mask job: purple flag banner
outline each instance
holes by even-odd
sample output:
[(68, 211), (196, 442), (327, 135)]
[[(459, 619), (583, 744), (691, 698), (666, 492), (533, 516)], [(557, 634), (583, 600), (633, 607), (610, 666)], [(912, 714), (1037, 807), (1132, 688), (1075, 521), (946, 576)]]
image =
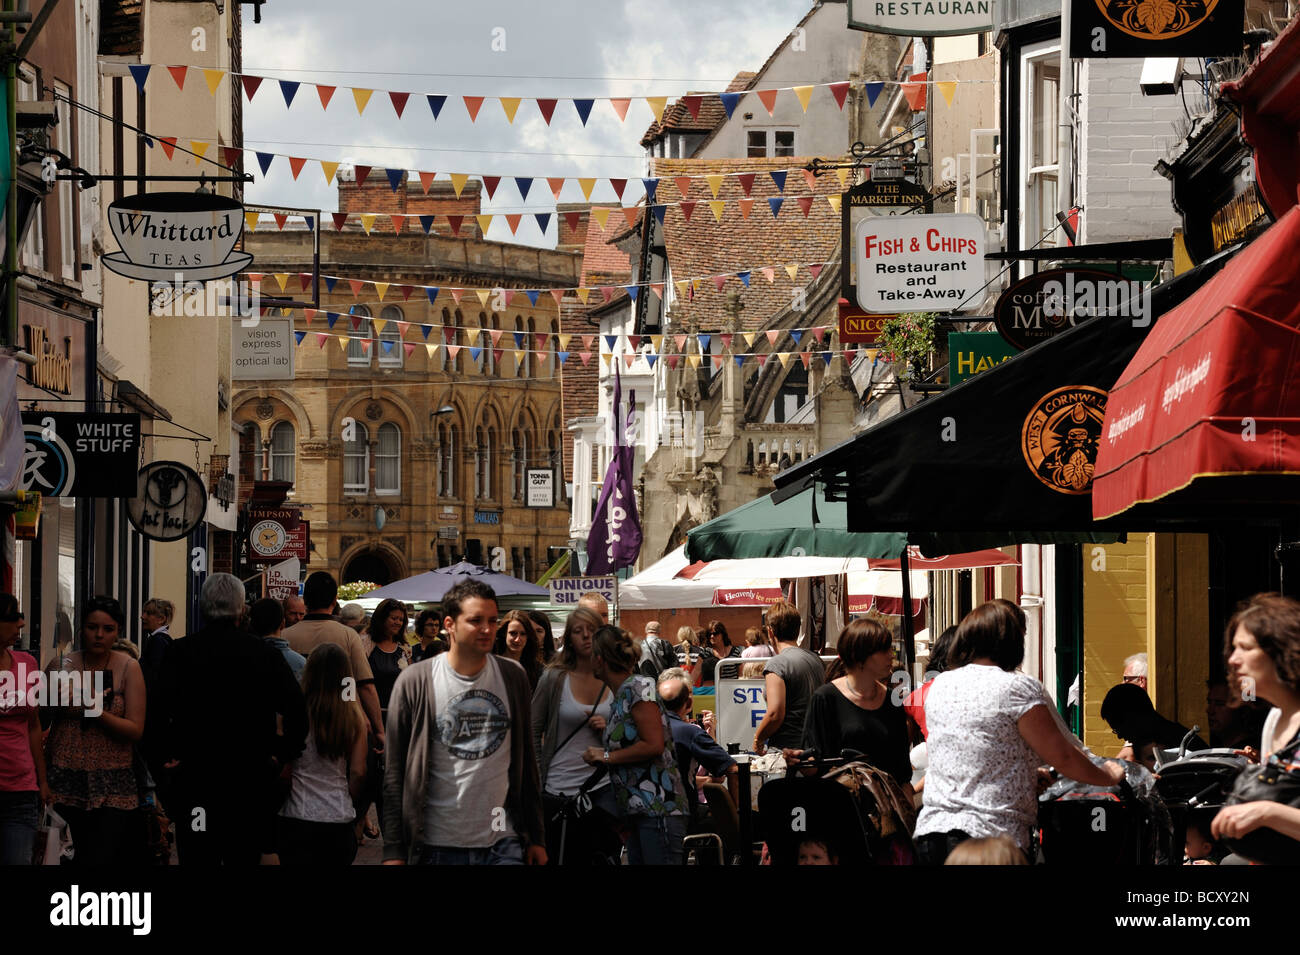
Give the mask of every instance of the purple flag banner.
[[(634, 564), (639, 554), (642, 538), (633, 489), (634, 448), (626, 441), (624, 419), (621, 414), (621, 382), (617, 366), (614, 390), (613, 416), (615, 423), (615, 447), (602, 487), (587, 544), (588, 562), (586, 572), (588, 576), (606, 575)], [(634, 397), (630, 396), (627, 418), (629, 424), (635, 409)]]

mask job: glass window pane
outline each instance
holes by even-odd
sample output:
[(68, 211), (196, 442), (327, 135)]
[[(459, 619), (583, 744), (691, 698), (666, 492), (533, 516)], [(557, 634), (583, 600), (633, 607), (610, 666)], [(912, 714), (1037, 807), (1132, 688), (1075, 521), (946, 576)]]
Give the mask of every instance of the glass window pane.
[(765, 130), (751, 130), (747, 132), (747, 157), (766, 157), (767, 153), (767, 134)]
[(794, 130), (779, 130), (774, 132), (774, 156), (779, 157), (795, 156), (794, 139)]
[(279, 422), (271, 429), (271, 480), (295, 482), (295, 430), (290, 422)]
[(397, 427), (389, 422), (379, 428), (376, 452), (376, 493), (398, 493), (400, 489), (400, 433)]
[(368, 489), (369, 451), (368, 440), (368, 431), (364, 425), (358, 422), (355, 425), (356, 431), (353, 440), (344, 443), (344, 492), (363, 493)]

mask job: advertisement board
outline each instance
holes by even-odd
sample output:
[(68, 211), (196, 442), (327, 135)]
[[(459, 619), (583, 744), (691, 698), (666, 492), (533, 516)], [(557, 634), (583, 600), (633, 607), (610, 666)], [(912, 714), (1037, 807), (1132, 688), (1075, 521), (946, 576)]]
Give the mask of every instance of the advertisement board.
[(967, 214), (941, 214), (864, 218), (854, 230), (853, 257), (856, 262), (858, 305), (869, 314), (927, 311), (960, 311), (977, 307), (985, 284), (984, 269), (985, 224), (979, 216)]
[(140, 418), (139, 414), (81, 413), (36, 411), (22, 413), (25, 447), (20, 488), (39, 492), (48, 497), (133, 498), (137, 493), (137, 478), (140, 456)]
[(232, 321), (232, 339), (231, 346), (232, 378), (240, 380), (292, 380), (295, 375), (294, 355), (296, 350), (291, 320), (285, 319), (270, 319), (262, 318), (257, 324), (246, 326), (239, 320)]

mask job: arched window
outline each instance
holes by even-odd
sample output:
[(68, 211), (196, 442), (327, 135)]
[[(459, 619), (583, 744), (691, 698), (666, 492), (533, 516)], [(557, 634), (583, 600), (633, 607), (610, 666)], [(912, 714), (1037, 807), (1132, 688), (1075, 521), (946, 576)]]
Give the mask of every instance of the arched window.
[(354, 430), (352, 440), (344, 440), (344, 468), (343, 485), (344, 493), (363, 494), (367, 492), (369, 485), (369, 459), (370, 455), (368, 430), (365, 425), (355, 421), (352, 426)]
[(392, 423), (385, 423), (379, 427), (375, 457), (376, 468), (375, 493), (382, 495), (394, 495), (400, 492), (401, 437), (399, 427)]
[(485, 471), (484, 476), (484, 496), (490, 499), (495, 498), (496, 476), (494, 472), (497, 462), (497, 431), (490, 427), (486, 430), (487, 442), (484, 450), (483, 461)]
[(488, 443), (488, 433), (481, 427), (476, 427), (475, 432), (476, 443), (474, 451), (475, 473), (475, 499), (483, 499), (490, 497), (491, 487), (490, 449)]
[(558, 355), (559, 347), (557, 325), (553, 320), (550, 324), (550, 334), (548, 340), (547, 351), (542, 355), (543, 366), (546, 377), (554, 377), (558, 366)]
[(512, 436), (513, 448), (513, 472), (514, 496), (516, 500), (526, 500), (526, 473), (529, 461), (528, 432), (524, 429), (516, 429)]
[[(442, 308), (442, 327), (437, 330), (439, 348), (437, 350), (437, 370), (454, 373), (456, 369), (456, 364), (454, 360), (450, 360), (445, 346), (449, 344), (446, 334), (447, 327), (452, 327), (452, 319), (448, 308)], [(450, 344), (456, 344), (455, 332)]]
[(350, 339), (347, 350), (347, 362), (349, 366), (370, 366), (370, 355), (373, 345), (367, 347), (363, 342), (369, 341), (371, 333), (370, 312), (365, 306), (354, 306), (351, 310), (348, 318)]
[(270, 479), (274, 481), (285, 481), (291, 484), (295, 481), (295, 428), (290, 422), (282, 421), (275, 424), (270, 431)]
[(403, 368), (404, 358), (401, 330), (397, 323), (404, 320), (403, 312), (396, 306), (391, 305), (383, 307), (381, 318), (385, 323), (379, 335), (379, 340), (374, 347), (378, 349), (380, 367)]
[(489, 332), (490, 324), (486, 314), (481, 311), (479, 315), (479, 326), (481, 330), (478, 337), (478, 344), (482, 349), (480, 365), (480, 371), (486, 375), (492, 374), (495, 368), (492, 342)]
[(527, 339), (521, 315), (516, 315), (514, 321), (514, 348), (516, 352), (523, 352), (514, 359), (514, 373), (517, 378), (527, 374), (528, 350), (530, 346)]
[(441, 473), (442, 485), (442, 495), (449, 497), (456, 497), (457, 430), (454, 424), (447, 427), (445, 439), (442, 443), (442, 451), (441, 455), (442, 463)]
[(492, 341), (492, 336), (489, 336), (488, 343), (488, 347), (490, 362), (490, 366), (489, 373), (498, 376), (500, 375), (500, 367), (495, 352), (499, 344), (501, 336), (499, 332), (501, 326), (499, 316), (492, 314), (490, 321), (491, 330), (498, 333), (495, 335), (496, 341)]
[(534, 351), (537, 347), (535, 335), (536, 331), (534, 319), (530, 317), (527, 321), (527, 336), (525, 342), (525, 373), (527, 377), (533, 377), (535, 373), (536, 363), (534, 356)]

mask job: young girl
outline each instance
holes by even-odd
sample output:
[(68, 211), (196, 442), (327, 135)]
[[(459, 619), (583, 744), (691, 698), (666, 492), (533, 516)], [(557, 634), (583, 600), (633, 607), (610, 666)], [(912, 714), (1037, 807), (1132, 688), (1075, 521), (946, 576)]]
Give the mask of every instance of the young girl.
[(367, 760), (367, 723), (358, 702), (345, 699), (341, 688), (352, 673), (346, 653), (334, 644), (320, 644), (309, 657), (303, 675), (303, 689), (309, 720), (309, 730), (303, 755), (292, 764), (291, 791), (278, 815), (277, 850), (282, 865), (350, 865), (355, 857), (357, 846), (353, 828), (354, 802), (361, 792)]

